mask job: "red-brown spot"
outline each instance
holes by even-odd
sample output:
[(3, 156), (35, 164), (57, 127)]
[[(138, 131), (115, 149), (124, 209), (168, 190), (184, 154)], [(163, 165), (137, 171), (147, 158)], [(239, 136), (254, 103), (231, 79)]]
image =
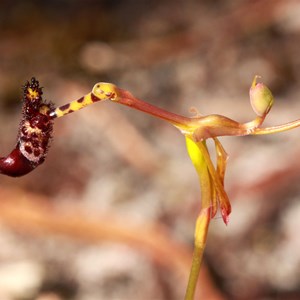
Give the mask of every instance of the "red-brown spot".
[(25, 151), (29, 154), (32, 154), (33, 150), (31, 149), (33, 148), (27, 145), (24, 147)]
[(40, 150), (36, 149), (34, 149), (34, 155), (35, 157), (39, 157), (41, 154)]
[(36, 148), (38, 147), (40, 143), (39, 142), (38, 140), (34, 139), (35, 140), (31, 140), (33, 141), (31, 142), (33, 147)]
[(64, 111), (67, 110), (70, 106), (70, 104), (66, 104), (60, 107), (61, 112), (62, 111)]
[(91, 96), (92, 103), (93, 102), (97, 102), (101, 100), (92, 93)]

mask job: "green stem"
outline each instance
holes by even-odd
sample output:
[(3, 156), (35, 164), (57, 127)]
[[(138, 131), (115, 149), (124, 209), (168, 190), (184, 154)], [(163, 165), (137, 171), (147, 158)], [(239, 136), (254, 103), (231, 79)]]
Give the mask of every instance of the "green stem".
[(194, 298), (198, 280), (199, 276), (200, 269), (203, 257), (204, 250), (206, 245), (207, 236), (210, 220), (211, 211), (210, 207), (205, 209), (202, 209), (197, 220), (195, 234), (195, 239), (193, 256), (191, 269), (187, 288), (185, 298), (185, 300), (193, 300)]
[[(187, 288), (185, 298), (185, 300), (193, 300), (195, 293), (199, 276), (200, 269), (207, 238), (208, 229), (213, 209), (212, 204), (213, 191), (213, 187), (210, 174), (205, 160), (202, 152), (194, 141), (187, 137), (186, 138), (186, 143), (189, 156), (194, 165), (198, 175), (200, 183), (201, 193), (201, 203), (202, 207), (198, 216), (195, 228), (194, 246), (194, 250), (191, 269)], [(206, 148), (206, 142), (201, 142), (204, 148)]]
[(194, 247), (193, 257), (192, 261), (192, 265), (188, 284), (185, 297), (185, 300), (193, 300), (194, 298), (196, 288), (200, 270), (201, 265), (204, 251), (204, 248), (202, 248)]

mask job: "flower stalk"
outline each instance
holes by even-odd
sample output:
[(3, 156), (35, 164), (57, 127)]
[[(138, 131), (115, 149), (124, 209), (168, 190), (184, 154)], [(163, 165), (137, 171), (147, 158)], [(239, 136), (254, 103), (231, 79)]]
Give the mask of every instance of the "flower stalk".
[[(186, 291), (185, 300), (190, 300), (194, 299), (199, 274), (204, 251), (206, 244), (207, 237), (210, 221), (213, 216), (216, 212), (216, 208), (213, 205), (217, 203), (212, 203), (212, 199), (214, 198), (214, 188), (212, 184), (212, 179), (204, 156), (197, 144), (190, 138), (186, 137), (186, 144), (188, 153), (191, 160), (195, 168), (198, 175), (200, 185), (201, 193), (201, 200), (202, 202), (200, 212), (197, 218), (195, 229), (194, 238), (194, 249), (190, 274)], [(204, 148), (206, 148), (206, 142), (201, 142)]]
[[(259, 76), (255, 76), (249, 91), (251, 106), (257, 116), (254, 120), (244, 123), (240, 123), (224, 116), (220, 115), (214, 115), (191, 117), (186, 117), (172, 113), (136, 98), (130, 93), (113, 85), (109, 86), (109, 96), (114, 95), (109, 99), (114, 102), (125, 105), (156, 117), (168, 122), (180, 130), (186, 139), (187, 150), (191, 160), (197, 172), (199, 178), (201, 190), (201, 208), (196, 222), (194, 242), (194, 251), (191, 270), (185, 297), (185, 300), (193, 300), (194, 298), (201, 264), (206, 243), (208, 230), (210, 221), (216, 214), (218, 210), (220, 210), (224, 223), (228, 224), (231, 211), (231, 207), (229, 199), (224, 189), (224, 180), (228, 156), (222, 145), (216, 137), (223, 136), (239, 136), (267, 134), (281, 132), (298, 127), (300, 126), (300, 120), (295, 121), (281, 125), (264, 128), (261, 127), (274, 102), (273, 96), (270, 90), (262, 83), (256, 83)], [(215, 144), (216, 160), (216, 167), (214, 166), (205, 142), (209, 138), (213, 139)], [(102, 87), (103, 83), (99, 83), (93, 88), (92, 93), (95, 97), (102, 100), (106, 100)]]

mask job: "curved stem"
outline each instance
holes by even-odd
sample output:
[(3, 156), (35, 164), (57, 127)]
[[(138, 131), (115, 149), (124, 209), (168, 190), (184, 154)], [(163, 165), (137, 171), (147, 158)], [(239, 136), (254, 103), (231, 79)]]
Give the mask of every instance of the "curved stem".
[(253, 135), (259, 135), (277, 133), (282, 132), (293, 129), (299, 127), (300, 127), (300, 120), (297, 120), (290, 122), (280, 125), (270, 127), (262, 128), (256, 128), (250, 133), (248, 134)]
[(132, 94), (125, 90), (118, 88), (116, 88), (117, 93), (118, 97), (114, 100), (113, 101), (133, 108), (146, 113), (164, 120), (174, 125), (174, 126), (178, 126), (182, 127), (183, 126), (190, 126), (192, 119), (188, 117), (186, 117), (170, 112), (159, 107), (153, 105), (147, 102), (145, 102), (133, 96)]

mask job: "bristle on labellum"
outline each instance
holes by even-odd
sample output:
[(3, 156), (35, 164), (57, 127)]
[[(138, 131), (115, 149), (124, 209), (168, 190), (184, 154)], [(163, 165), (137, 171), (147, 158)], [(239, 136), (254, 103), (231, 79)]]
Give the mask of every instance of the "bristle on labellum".
[(33, 77), (31, 81), (26, 83), (23, 88), (24, 93), (23, 96), (23, 100), (22, 119), (20, 123), (19, 128), (16, 147), (7, 157), (0, 158), (0, 173), (13, 177), (25, 175), (34, 169), (39, 165), (44, 162), (49, 146), (53, 129), (53, 121), (49, 114), (52, 109), (53, 111), (53, 105), (42, 100), (42, 95), (43, 93), (38, 81)]

